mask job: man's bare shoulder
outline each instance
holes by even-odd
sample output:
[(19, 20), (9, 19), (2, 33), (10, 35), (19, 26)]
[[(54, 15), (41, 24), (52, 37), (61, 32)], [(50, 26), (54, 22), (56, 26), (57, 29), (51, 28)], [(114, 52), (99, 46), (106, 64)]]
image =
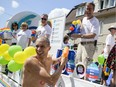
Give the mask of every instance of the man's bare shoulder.
[(24, 68), (28, 69), (32, 69), (34, 67), (38, 67), (39, 65), (38, 60), (36, 56), (34, 56), (29, 58), (25, 61)]
[(25, 65), (28, 64), (30, 64), (34, 62), (32, 61), (37, 61), (36, 56), (33, 56), (29, 58), (25, 61)]

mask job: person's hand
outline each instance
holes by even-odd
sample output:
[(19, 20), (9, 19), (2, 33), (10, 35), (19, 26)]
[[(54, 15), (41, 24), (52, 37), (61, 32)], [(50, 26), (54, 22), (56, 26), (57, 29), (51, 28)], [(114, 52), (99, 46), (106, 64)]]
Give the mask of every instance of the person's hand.
[(66, 58), (62, 57), (61, 60), (61, 65), (66, 63), (68, 59), (69, 58)]

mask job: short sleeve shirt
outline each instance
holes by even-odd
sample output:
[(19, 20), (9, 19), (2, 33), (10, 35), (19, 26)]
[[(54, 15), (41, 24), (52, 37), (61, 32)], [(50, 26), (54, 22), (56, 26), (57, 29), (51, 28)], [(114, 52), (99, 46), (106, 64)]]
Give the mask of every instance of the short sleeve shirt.
[(28, 46), (29, 38), (31, 38), (31, 33), (32, 35), (31, 30), (27, 30), (25, 31), (21, 30), (17, 35), (17, 45), (19, 45), (23, 48), (21, 49), (24, 49)]
[(37, 31), (37, 34), (38, 38), (42, 36), (44, 36), (48, 34), (49, 35), (51, 35), (52, 30), (50, 26), (48, 24), (44, 26), (39, 26), (36, 31)]
[(81, 41), (93, 41), (98, 39), (99, 29), (100, 27), (98, 19), (96, 17), (90, 18), (92, 19), (87, 19), (87, 17), (84, 17), (82, 23), (82, 27), (83, 25), (81, 33), (83, 34), (87, 34), (94, 33), (96, 34), (95, 38), (89, 39), (87, 39), (81, 38)]
[(104, 56), (108, 56), (107, 51), (107, 47), (109, 44), (110, 48), (110, 51), (112, 49), (115, 44), (115, 39), (110, 33), (106, 38), (105, 45), (106, 43), (104, 50)]

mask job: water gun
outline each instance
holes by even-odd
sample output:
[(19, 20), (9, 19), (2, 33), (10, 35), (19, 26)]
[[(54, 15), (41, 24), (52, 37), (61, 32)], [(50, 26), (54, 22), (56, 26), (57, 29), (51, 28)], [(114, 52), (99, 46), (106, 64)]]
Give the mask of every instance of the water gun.
[(35, 37), (36, 35), (36, 31), (34, 30), (32, 30), (32, 32), (31, 36)]
[(81, 21), (79, 20), (75, 21), (73, 21), (69, 28), (70, 32), (68, 33), (69, 37), (70, 35), (76, 33), (77, 34), (81, 33), (80, 29), (81, 23)]
[(69, 47), (66, 46), (63, 51), (62, 56), (64, 58), (68, 58), (69, 51)]

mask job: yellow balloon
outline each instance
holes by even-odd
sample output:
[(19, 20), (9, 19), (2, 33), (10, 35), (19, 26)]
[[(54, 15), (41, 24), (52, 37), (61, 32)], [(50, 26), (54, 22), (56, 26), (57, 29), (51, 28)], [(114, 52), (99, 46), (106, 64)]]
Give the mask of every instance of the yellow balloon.
[(78, 22), (76, 23), (80, 25), (81, 24), (81, 20), (78, 19), (76, 22)]
[(3, 53), (8, 50), (10, 46), (7, 44), (4, 44), (0, 45), (0, 54), (2, 52)]
[(10, 61), (12, 58), (9, 54), (7, 50), (3, 55), (3, 57), (6, 59), (4, 60)]
[(75, 21), (73, 21), (72, 24), (75, 25), (78, 23)]
[(26, 54), (22, 51), (20, 51), (14, 54), (14, 61), (19, 64), (24, 64), (24, 62), (25, 62), (27, 58)]
[(28, 58), (32, 56), (36, 55), (36, 51), (35, 47), (31, 46), (30, 46), (26, 48), (25, 47), (24, 51), (26, 54)]
[(3, 54), (0, 50), (0, 56), (4, 55)]

